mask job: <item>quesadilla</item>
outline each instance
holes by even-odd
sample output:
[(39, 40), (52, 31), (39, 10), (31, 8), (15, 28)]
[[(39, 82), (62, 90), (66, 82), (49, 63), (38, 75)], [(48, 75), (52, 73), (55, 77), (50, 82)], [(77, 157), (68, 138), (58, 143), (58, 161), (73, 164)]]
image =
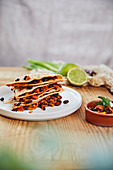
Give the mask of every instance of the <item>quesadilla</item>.
[[(62, 103), (61, 101), (62, 97), (58, 94), (58, 91), (55, 92), (54, 90), (54, 92), (47, 94), (44, 95), (39, 97), (39, 99), (35, 100), (33, 100), (29, 103), (22, 103), (18, 102), (20, 103), (15, 103), (13, 107), (12, 106), (12, 111), (19, 111), (30, 110), (37, 109), (35, 108), (39, 107), (43, 110), (45, 110), (45, 107), (49, 106), (54, 107), (54, 106), (58, 106)], [(61, 92), (60, 90), (59, 92)]]
[(47, 84), (39, 86), (36, 86), (29, 90), (30, 89), (25, 88), (20, 91), (19, 89), (15, 89), (14, 93), (16, 98), (22, 98), (26, 96), (31, 96), (35, 94), (39, 94), (43, 93), (52, 89), (60, 89), (62, 86), (61, 85), (57, 83), (52, 83), (54, 84)]
[(4, 102), (4, 104), (13, 104), (12, 111), (17, 111), (32, 110), (38, 108), (36, 107), (40, 107), (43, 111), (48, 106), (55, 107), (53, 106), (58, 106), (63, 102), (61, 101), (62, 97), (58, 94), (63, 91), (62, 85), (60, 83), (64, 81), (62, 75), (58, 74), (53, 74), (51, 75), (44, 75), (46, 76), (38, 75), (26, 75), (22, 77), (16, 79), (14, 82), (6, 84), (6, 86), (12, 86), (11, 90), (14, 92), (14, 96), (11, 97), (11, 98)]
[(6, 86), (11, 87), (9, 86), (18, 87), (22, 87), (33, 86), (42, 85), (48, 83), (52, 82), (51, 83), (62, 81), (64, 81), (62, 75), (58, 74), (54, 75), (55, 74), (51, 75), (42, 76), (40, 75), (33, 75), (29, 74), (29, 75), (26, 76), (26, 74), (24, 77), (16, 78), (14, 82), (11, 83), (7, 83)]
[[(57, 85), (53, 86), (53, 88), (51, 88), (45, 91), (39, 93), (39, 90), (38, 89), (33, 90), (35, 91), (33, 92), (31, 92), (27, 93), (29, 92), (19, 95), (21, 96), (14, 97), (16, 96), (13, 96), (9, 99), (4, 102), (4, 104), (8, 104), (19, 103), (17, 102), (22, 103), (23, 103), (27, 104), (32, 102), (33, 101), (38, 99), (45, 95), (46, 95), (50, 94), (54, 92), (58, 92), (61, 91), (59, 92), (63, 91), (63, 88), (61, 86)], [(37, 90), (38, 90), (38, 94), (37, 91)], [(42, 86), (41, 88), (43, 88)]]

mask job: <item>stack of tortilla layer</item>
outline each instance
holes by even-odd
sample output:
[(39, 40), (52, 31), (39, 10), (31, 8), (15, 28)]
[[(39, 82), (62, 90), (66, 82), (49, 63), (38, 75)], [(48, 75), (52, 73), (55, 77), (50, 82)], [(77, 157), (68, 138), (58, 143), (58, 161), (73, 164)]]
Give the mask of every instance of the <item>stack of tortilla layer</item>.
[(10, 89), (14, 92), (14, 96), (13, 96), (8, 100), (3, 103), (8, 104), (13, 104), (12, 111), (17, 111), (32, 110), (38, 107), (40, 107), (43, 111), (48, 106), (52, 107), (57, 106), (59, 106), (61, 103), (61, 99), (62, 97), (58, 94), (63, 91), (61, 84), (64, 80), (62, 76), (58, 74), (46, 75), (45, 76), (29, 74), (18, 78), (13, 82), (6, 84), (6, 86), (11, 87), (9, 86), (13, 87)]

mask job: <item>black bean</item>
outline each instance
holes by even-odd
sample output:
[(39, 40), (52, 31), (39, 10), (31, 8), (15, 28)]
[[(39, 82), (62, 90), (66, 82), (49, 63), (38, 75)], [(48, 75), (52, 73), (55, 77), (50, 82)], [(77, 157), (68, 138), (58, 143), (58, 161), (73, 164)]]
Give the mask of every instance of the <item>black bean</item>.
[(25, 76), (24, 79), (25, 81), (27, 78), (27, 76)]
[(20, 97), (19, 102), (23, 102), (23, 99), (21, 98)]
[(40, 109), (45, 110), (47, 109), (44, 107)]
[(18, 106), (21, 104), (21, 103), (20, 102), (15, 105)]
[(50, 102), (48, 98), (47, 102), (49, 103)]
[(16, 99), (15, 95), (13, 99), (16, 100)]
[(62, 96), (58, 96), (58, 99), (62, 99)]
[(27, 86), (27, 89), (32, 89), (32, 86)]
[(44, 105), (46, 103), (42, 102), (41, 101), (41, 105)]
[(44, 91), (43, 90), (43, 87), (40, 87), (40, 92)]
[(97, 110), (101, 112), (104, 110), (98, 109)]
[(99, 111), (104, 112), (106, 110), (104, 109), (98, 109)]
[(93, 108), (90, 109), (93, 111), (97, 111), (97, 109)]
[(13, 91), (12, 87), (11, 90), (12, 91)]
[(43, 83), (45, 80), (45, 78), (42, 78)]
[(56, 101), (55, 106), (57, 106), (61, 105), (61, 101), (57, 102)]
[(25, 106), (24, 109), (27, 110), (29, 106)]
[(2, 96), (0, 99), (2, 101), (4, 101), (4, 98)]
[(106, 109), (105, 110), (106, 114), (110, 114), (110, 111)]
[(48, 80), (49, 80), (52, 78), (50, 77), (45, 78)]
[(57, 102), (62, 102), (61, 99), (57, 99)]
[(57, 85), (61, 88), (63, 86), (59, 84)]
[(48, 84), (48, 88), (54, 87), (53, 86), (51, 83), (49, 86)]
[(14, 81), (19, 81), (21, 79), (18, 78)]
[(69, 103), (69, 100), (64, 100), (63, 103), (65, 104)]
[(56, 77), (55, 75), (52, 79), (54, 80), (58, 78)]
[(26, 104), (33, 102), (31, 101), (33, 100), (30, 100), (26, 101)]
[(43, 82), (48, 81), (48, 78), (42, 78), (42, 80)]
[(34, 80), (32, 84), (37, 84), (39, 82), (36, 80)]
[(54, 94), (54, 97), (57, 97), (58, 95), (59, 94)]
[(16, 111), (16, 109), (12, 109), (12, 111)]
[(54, 96), (52, 94), (51, 99), (54, 99)]
[(39, 106), (37, 107), (41, 107), (41, 103), (37, 105)]

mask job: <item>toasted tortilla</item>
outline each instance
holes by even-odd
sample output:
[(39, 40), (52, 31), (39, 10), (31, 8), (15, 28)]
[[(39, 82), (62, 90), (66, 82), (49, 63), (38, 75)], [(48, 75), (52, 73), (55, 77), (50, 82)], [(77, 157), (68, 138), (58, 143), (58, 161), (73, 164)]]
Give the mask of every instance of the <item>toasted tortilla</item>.
[[(33, 95), (37, 95), (38, 97), (38, 99), (43, 96), (47, 94), (49, 95), (50, 94), (54, 92), (58, 92), (57, 93), (61, 91), (64, 91), (63, 88), (59, 88), (61, 89), (52, 89), (46, 92), (38, 94), (36, 93), (34, 93), (28, 96), (23, 96), (23, 98), (29, 97)], [(25, 102), (21, 102), (18, 100), (21, 98), (16, 98), (16, 100), (14, 100), (14, 96), (11, 97), (3, 103), (6, 104), (10, 104), (19, 103), (17, 102), (23, 103)], [(32, 99), (30, 99), (33, 101), (36, 101)], [(25, 104), (25, 105), (26, 105), (27, 104)]]
[[(41, 85), (42, 83), (42, 85), (47, 83), (52, 82), (50, 83), (57, 81), (63, 81), (63, 79), (62, 75), (58, 74), (53, 74), (49, 75), (51, 74), (43, 76), (38, 74), (29, 74), (27, 75), (25, 75), (16, 79), (14, 82), (8, 83), (7, 82), (6, 86), (19, 86), (17, 87), (25, 86), (23, 87), (28, 86), (34, 86)], [(27, 76), (31, 79), (27, 80), (25, 80), (23, 79)], [(45, 79), (48, 79), (46, 78), (50, 78), (50, 80), (45, 81)], [(36, 83), (33, 82), (36, 81), (40, 81)], [(52, 80), (53, 79), (55, 80)]]
[(15, 109), (26, 106), (31, 106), (29, 105), (35, 104), (47, 97), (52, 95), (65, 91), (62, 89), (58, 91), (52, 91), (50, 94), (49, 92), (44, 94), (43, 96), (39, 96), (41, 97), (36, 100), (34, 100), (30, 103), (26, 104), (22, 103), (18, 106), (11, 107), (13, 108), (11, 109)]
[(50, 85), (48, 84), (43, 84), (45, 85), (35, 86), (34, 86), (30, 89), (26, 87), (22, 88), (15, 88), (14, 91), (15, 97), (17, 97), (25, 93), (27, 93), (31, 92), (36, 89), (42, 87)]
[(37, 86), (32, 86), (32, 88), (30, 89), (26, 87), (16, 88), (13, 89), (13, 91), (15, 95), (15, 97), (19, 97), (21, 95), (25, 93), (31, 93), (32, 91), (41, 87), (44, 87), (49, 85), (58, 83), (59, 86), (59, 82), (54, 81), (53, 83), (49, 83)]
[[(45, 89), (44, 90), (39, 92), (38, 94), (35, 90), (36, 90), (40, 87), (36, 87), (31, 90), (33, 91), (27, 91), (24, 93), (22, 93), (16, 96), (18, 97), (15, 98), (23, 98), (35, 95), (39, 95), (49, 91), (53, 89), (53, 90), (56, 89), (55, 86), (57, 86), (57, 91), (58, 90), (62, 88), (60, 85), (56, 84), (55, 83), (52, 87), (48, 87), (48, 85), (46, 86), (41, 86), (41, 88), (45, 87)], [(46, 87), (47, 87), (47, 88), (46, 89)]]

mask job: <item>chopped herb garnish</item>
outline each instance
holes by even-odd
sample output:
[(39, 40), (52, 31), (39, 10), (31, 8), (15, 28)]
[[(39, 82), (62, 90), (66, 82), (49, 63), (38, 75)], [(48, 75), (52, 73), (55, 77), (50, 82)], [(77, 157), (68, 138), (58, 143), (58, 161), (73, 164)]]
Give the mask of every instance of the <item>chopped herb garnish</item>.
[(100, 96), (97, 97), (101, 99), (102, 100), (98, 102), (94, 102), (95, 105), (110, 106), (110, 102), (112, 101), (107, 98)]

